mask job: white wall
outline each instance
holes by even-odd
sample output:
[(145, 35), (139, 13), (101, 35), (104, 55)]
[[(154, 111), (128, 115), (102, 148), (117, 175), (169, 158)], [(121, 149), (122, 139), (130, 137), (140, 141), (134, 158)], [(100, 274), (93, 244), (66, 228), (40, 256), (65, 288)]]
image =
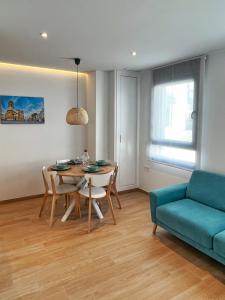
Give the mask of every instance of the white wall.
[(88, 73), (87, 86), (87, 108), (89, 119), (89, 121), (87, 127), (87, 148), (89, 155), (91, 159), (95, 159), (96, 157), (96, 72), (94, 71)]
[(225, 50), (216, 52), (210, 54), (208, 58), (206, 68), (207, 70), (206, 75), (205, 96), (203, 126), (202, 156), (202, 168), (216, 172), (225, 173)]
[[(65, 120), (67, 111), (75, 104), (75, 95), (76, 87), (74, 74), (65, 72), (50, 71), (43, 69), (32, 69), (13, 66), (0, 65), (0, 95), (7, 95), (30, 96), (40, 96), (45, 98), (45, 124), (39, 125), (6, 125), (0, 124), (0, 135), (1, 139), (0, 150), (0, 200), (15, 198), (43, 193), (43, 186), (41, 174), (41, 169), (43, 165), (49, 165), (54, 163), (56, 159), (72, 158), (82, 154), (83, 150), (86, 146), (86, 127), (72, 126), (67, 125)], [(86, 89), (86, 74), (80, 76), (79, 95), (80, 93), (80, 103), (85, 107)]]
[(109, 125), (109, 84), (110, 84), (109, 80), (110, 72), (102, 71), (95, 71), (88, 73), (87, 98), (87, 107), (89, 116), (88, 133), (88, 153), (92, 159), (109, 159), (109, 141), (108, 137)]
[(115, 100), (116, 94), (115, 96), (116, 88), (116, 71), (110, 71), (108, 75), (109, 84), (108, 89), (109, 102), (109, 106), (108, 111), (109, 109), (109, 113), (108, 118), (109, 116), (108, 122), (108, 144), (109, 150), (108, 148), (109, 154), (109, 159), (113, 161), (115, 157), (115, 134), (116, 130), (115, 113)]
[(109, 142), (108, 138), (109, 116), (109, 72), (97, 71), (96, 72), (96, 158), (97, 160), (102, 159), (108, 159), (109, 157)]
[[(201, 155), (201, 169), (218, 172), (225, 174), (225, 137), (223, 133), (225, 129), (225, 86), (224, 82), (225, 74), (225, 50), (223, 51), (213, 52), (208, 55), (206, 66), (206, 74), (204, 87), (202, 126), (202, 131), (201, 142), (202, 146)], [(189, 179), (191, 172), (185, 171), (155, 163), (150, 163), (147, 159), (146, 150), (148, 142), (149, 128), (150, 119), (149, 114), (150, 110), (151, 84), (151, 73), (149, 70), (141, 71), (141, 107), (140, 156), (140, 187), (147, 191), (172, 184), (185, 182)]]

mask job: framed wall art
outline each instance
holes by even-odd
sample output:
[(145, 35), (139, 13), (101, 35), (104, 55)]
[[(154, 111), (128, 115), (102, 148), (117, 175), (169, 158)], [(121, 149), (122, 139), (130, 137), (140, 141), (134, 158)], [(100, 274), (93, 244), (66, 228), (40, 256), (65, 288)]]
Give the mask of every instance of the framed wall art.
[(34, 97), (16, 96), (0, 95), (0, 120), (1, 124), (42, 124), (45, 122), (44, 105), (44, 97)]

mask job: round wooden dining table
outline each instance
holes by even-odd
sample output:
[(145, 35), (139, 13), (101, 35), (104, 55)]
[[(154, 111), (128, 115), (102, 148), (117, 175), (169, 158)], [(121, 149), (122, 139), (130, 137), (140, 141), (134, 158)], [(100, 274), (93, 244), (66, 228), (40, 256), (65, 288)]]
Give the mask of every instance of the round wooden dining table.
[[(100, 168), (98, 172), (92, 173), (85, 172), (83, 169), (84, 166), (82, 165), (70, 165), (70, 169), (63, 171), (57, 171), (57, 175), (62, 178), (63, 177), (67, 176), (70, 177), (84, 177), (86, 173), (87, 174), (98, 174), (98, 175), (102, 174), (106, 174), (111, 172), (114, 171), (115, 167), (116, 166), (112, 163), (108, 164), (110, 165), (104, 166), (100, 166)], [(66, 221), (73, 210), (75, 206), (75, 199), (73, 200), (69, 206), (66, 211), (61, 220), (63, 222), (65, 222)], [(103, 219), (104, 217), (96, 201), (97, 200), (93, 200), (93, 205), (96, 212), (99, 218), (99, 219)], [(48, 169), (48, 171), (52, 171), (52, 167), (54, 166), (49, 166)]]
[[(100, 166), (100, 170), (98, 172), (94, 173), (89, 173), (84, 171), (83, 169), (83, 165), (72, 165), (70, 166), (71, 168), (65, 171), (57, 171), (58, 176), (62, 176), (77, 177), (82, 177), (86, 175), (84, 174), (98, 174), (96, 175), (105, 174), (111, 172), (115, 169), (115, 166), (112, 164), (105, 166)], [(48, 169), (50, 172), (52, 167), (52, 166), (51, 165)]]

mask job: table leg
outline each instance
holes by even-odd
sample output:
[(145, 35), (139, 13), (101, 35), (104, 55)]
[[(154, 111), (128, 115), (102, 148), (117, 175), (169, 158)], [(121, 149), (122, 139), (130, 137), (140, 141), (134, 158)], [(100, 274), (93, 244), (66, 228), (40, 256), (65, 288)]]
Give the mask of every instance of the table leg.
[(70, 204), (62, 218), (61, 221), (64, 222), (66, 221), (73, 210), (75, 206), (75, 199), (70, 199), (73, 200)]
[[(72, 200), (68, 208), (62, 218), (61, 221), (64, 222), (66, 221), (73, 210), (75, 206), (75, 199)], [(93, 208), (94, 208), (99, 219), (104, 219), (104, 217), (95, 199), (93, 199), (92, 202)]]
[(104, 217), (95, 199), (93, 199), (92, 202), (92, 204), (96, 212), (99, 219), (103, 219)]

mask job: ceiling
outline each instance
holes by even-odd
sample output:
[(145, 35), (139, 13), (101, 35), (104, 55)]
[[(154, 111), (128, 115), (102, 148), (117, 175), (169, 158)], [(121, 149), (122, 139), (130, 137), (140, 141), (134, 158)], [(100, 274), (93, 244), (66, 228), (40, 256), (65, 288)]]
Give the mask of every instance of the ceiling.
[[(225, 0), (63, 0), (0, 0), (0, 61), (14, 63), (72, 70), (74, 66), (73, 62), (62, 58), (78, 56), (82, 58), (81, 69), (85, 71), (90, 70), (108, 70), (124, 68), (131, 69), (140, 69), (158, 65), (183, 58), (197, 55), (225, 47)], [(48, 32), (48, 40), (40, 39), (40, 32)], [(137, 52), (137, 56), (133, 57), (131, 53), (132, 50)]]

